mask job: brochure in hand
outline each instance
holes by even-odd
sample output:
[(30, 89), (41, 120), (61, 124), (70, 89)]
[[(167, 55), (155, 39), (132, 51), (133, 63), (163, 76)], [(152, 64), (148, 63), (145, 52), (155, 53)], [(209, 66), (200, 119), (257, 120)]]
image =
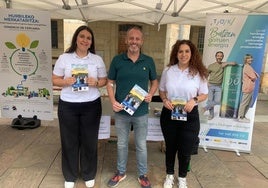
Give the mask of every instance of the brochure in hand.
[(171, 118), (172, 120), (176, 120), (187, 121), (187, 113), (188, 112), (184, 111), (184, 107), (187, 101), (186, 99), (180, 98), (173, 98), (172, 97), (171, 102), (174, 106), (174, 107), (171, 113)]
[(76, 82), (72, 85), (72, 91), (78, 92), (79, 91), (87, 91), (89, 89), (88, 86), (87, 80), (88, 76), (88, 68), (86, 64), (73, 64), (72, 67), (72, 77), (74, 77), (76, 78)]
[(148, 93), (138, 85), (136, 83), (132, 89), (131, 89), (129, 93), (126, 97), (122, 102), (121, 104), (124, 106), (124, 110), (131, 115), (135, 114), (134, 113), (143, 101), (145, 97)]

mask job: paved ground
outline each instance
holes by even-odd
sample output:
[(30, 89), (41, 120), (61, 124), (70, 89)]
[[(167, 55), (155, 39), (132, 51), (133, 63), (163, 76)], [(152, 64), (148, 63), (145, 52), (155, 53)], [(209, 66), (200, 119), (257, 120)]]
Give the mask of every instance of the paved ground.
[[(10, 127), (10, 119), (1, 118), (0, 121), (0, 188), (63, 188), (63, 179), (61, 171), (61, 151), (59, 137), (58, 121), (43, 121), (42, 126), (36, 129), (28, 130), (17, 130)], [(208, 149), (207, 154), (203, 149), (199, 148), (199, 154), (192, 157), (192, 167), (187, 179), (190, 188), (268, 188), (268, 120), (267, 116), (268, 112), (268, 100), (257, 102), (256, 114), (253, 133), (252, 150), (250, 154), (242, 153), (239, 158), (235, 152), (215, 150)], [(99, 162), (95, 188), (105, 188), (107, 182), (114, 172), (116, 163), (116, 137), (112, 136), (110, 140), (103, 140), (99, 142)], [(164, 154), (160, 150), (160, 142), (148, 142), (148, 155), (149, 177), (154, 188), (161, 188), (165, 177)], [(140, 188), (137, 179), (134, 144), (131, 140), (130, 144), (127, 177), (123, 182), (119, 184), (118, 188)], [(85, 188), (84, 181), (79, 180), (76, 184), (76, 188)]]

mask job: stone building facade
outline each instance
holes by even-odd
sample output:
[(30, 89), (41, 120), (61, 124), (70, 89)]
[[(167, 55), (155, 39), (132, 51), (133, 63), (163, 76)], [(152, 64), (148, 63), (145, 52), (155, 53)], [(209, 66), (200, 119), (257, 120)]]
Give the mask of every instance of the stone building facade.
[[(164, 67), (165, 67), (169, 60), (169, 56), (172, 46), (177, 39), (190, 39), (196, 44), (202, 55), (202, 37), (204, 37), (204, 27), (198, 26), (171, 24), (162, 25), (159, 27), (156, 25), (150, 25), (142, 23), (137, 23), (101, 21), (97, 22), (92, 22), (88, 23), (94, 32), (95, 38), (96, 53), (102, 56), (108, 70), (110, 65), (111, 59), (123, 49), (125, 32), (128, 25), (137, 25), (143, 29), (145, 40), (142, 48), (142, 52), (151, 56), (154, 58), (156, 64), (157, 74), (160, 76)], [(52, 48), (52, 63), (54, 64), (57, 58), (70, 44), (72, 36), (77, 27), (86, 23), (76, 20), (56, 20), (57, 22), (58, 48)], [(260, 89), (260, 93), (268, 94), (268, 63), (267, 52), (264, 58), (263, 68), (261, 76)]]

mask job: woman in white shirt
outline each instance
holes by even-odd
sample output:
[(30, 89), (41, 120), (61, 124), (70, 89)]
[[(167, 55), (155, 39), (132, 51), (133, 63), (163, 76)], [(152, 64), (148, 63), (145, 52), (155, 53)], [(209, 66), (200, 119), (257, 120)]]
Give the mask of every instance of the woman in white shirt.
[[(178, 154), (178, 184), (179, 188), (187, 188), (186, 178), (187, 174), (187, 169), (190, 162), (192, 150), (198, 138), (200, 127), (200, 123), (198, 109), (198, 103), (206, 100), (208, 92), (207, 79), (208, 74), (207, 70), (203, 64), (197, 49), (191, 41), (187, 40), (178, 40), (173, 46), (170, 57), (170, 61), (166, 68), (163, 71), (161, 78), (159, 89), (159, 93), (164, 105), (161, 113), (160, 122), (166, 146), (166, 179), (164, 183), (164, 188), (171, 188), (174, 183), (174, 167), (176, 154)], [(175, 101), (181, 104), (183, 111), (181, 114), (174, 110), (175, 105)]]
[(80, 26), (75, 32), (73, 36), (71, 45), (57, 60), (54, 68), (52, 77), (53, 85), (62, 87), (61, 93), (58, 106), (58, 114), (60, 129), (62, 152), (62, 170), (65, 181), (65, 188), (73, 188), (80, 174), (86, 185), (86, 187), (94, 187), (95, 179), (97, 168), (97, 150), (99, 126), (102, 112), (100, 93), (98, 88), (106, 85), (107, 75), (105, 65), (101, 57), (95, 54), (95, 47), (93, 31), (87, 26)]

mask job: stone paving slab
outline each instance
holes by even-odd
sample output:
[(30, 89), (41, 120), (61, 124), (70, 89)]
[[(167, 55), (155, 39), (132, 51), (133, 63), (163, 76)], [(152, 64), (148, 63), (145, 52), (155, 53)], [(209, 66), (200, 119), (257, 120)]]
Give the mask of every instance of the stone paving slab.
[[(10, 128), (11, 120), (6, 118), (0, 118), (0, 187), (6, 188), (13, 187), (27, 188), (31, 187), (36, 188), (63, 188), (63, 177), (61, 171), (61, 153), (59, 136), (58, 121), (56, 118), (52, 121), (42, 121), (41, 125), (38, 129), (20, 131)], [(242, 153), (238, 157), (235, 152), (210, 149), (206, 152), (201, 148), (199, 148), (199, 154), (192, 156), (191, 169), (187, 177), (189, 188), (268, 188), (268, 182), (268, 121), (265, 114), (268, 114), (268, 106), (266, 101), (262, 102), (258, 102), (252, 139), (252, 147), (250, 153)], [(105, 188), (108, 181), (115, 171), (116, 165), (116, 136), (112, 136), (109, 140), (103, 140), (99, 142), (99, 162), (95, 188)], [(164, 153), (160, 151), (160, 142), (148, 142), (148, 156), (149, 178), (154, 188), (161, 188), (165, 177), (165, 160)], [(134, 143), (132, 139), (130, 141), (128, 167), (126, 180), (119, 184), (118, 188), (140, 188), (139, 184), (137, 180), (137, 175)], [(76, 181), (76, 188), (85, 188), (85, 183), (81, 180)]]

